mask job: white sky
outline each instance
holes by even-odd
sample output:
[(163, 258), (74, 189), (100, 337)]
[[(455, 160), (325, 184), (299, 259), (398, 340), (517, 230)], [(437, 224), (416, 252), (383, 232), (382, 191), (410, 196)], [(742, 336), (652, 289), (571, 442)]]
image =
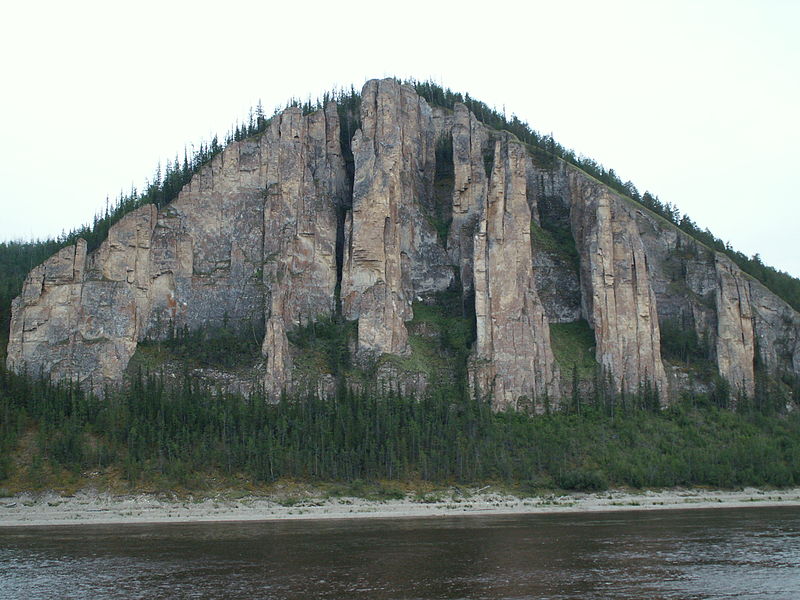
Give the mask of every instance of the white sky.
[(312, 98), (333, 87), (360, 85), (368, 78), (388, 76), (430, 78), (519, 116), (533, 127), (633, 181), (642, 192), (648, 189), (748, 255), (759, 252), (765, 262), (800, 277), (800, 215), (796, 179), (800, 172), (800, 2), (793, 0), (598, 1), (468, 2), (343, 2), (145, 1), (129, 2), (47, 1), (5, 3), (0, 24), (0, 203), (0, 240), (53, 236), (89, 221), (106, 201), (153, 175), (156, 164), (219, 132), (220, 137), (260, 99), (268, 113), (291, 97)]

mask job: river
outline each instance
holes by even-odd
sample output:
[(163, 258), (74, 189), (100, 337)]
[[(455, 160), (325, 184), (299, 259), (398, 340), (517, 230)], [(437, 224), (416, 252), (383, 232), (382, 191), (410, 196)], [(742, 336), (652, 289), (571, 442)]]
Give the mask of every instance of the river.
[(800, 507), (763, 508), (555, 514), (548, 515), (435, 517), (430, 518), (221, 523), (99, 525), (0, 528), (0, 597), (5, 599), (96, 598), (261, 598), (288, 599), (335, 598), (393, 599), (644, 598), (725, 599), (800, 599)]

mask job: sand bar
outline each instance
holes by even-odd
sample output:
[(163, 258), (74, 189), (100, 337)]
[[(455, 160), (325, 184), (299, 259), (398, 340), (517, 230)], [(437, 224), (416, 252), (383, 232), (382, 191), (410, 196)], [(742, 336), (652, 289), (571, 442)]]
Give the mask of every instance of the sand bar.
[(224, 495), (200, 498), (170, 498), (162, 494), (113, 495), (86, 489), (68, 497), (52, 493), (29, 494), (25, 493), (0, 499), (0, 527), (94, 524), (155, 523), (225, 521), (427, 517), (465, 515), (537, 514), (579, 512), (753, 507), (758, 506), (800, 506), (800, 488), (785, 490), (762, 490), (750, 488), (740, 491), (719, 491), (688, 489), (637, 492), (613, 491), (559, 495), (546, 495), (524, 498), (482, 490), (448, 490), (396, 500), (375, 501), (351, 497), (287, 499), (259, 496), (246, 496), (236, 499)]

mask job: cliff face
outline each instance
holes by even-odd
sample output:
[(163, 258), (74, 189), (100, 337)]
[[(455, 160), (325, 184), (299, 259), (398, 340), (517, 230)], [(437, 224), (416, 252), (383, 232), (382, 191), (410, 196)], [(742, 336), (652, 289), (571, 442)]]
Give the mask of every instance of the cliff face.
[(643, 381), (655, 384), (666, 398), (667, 382), (660, 351), (660, 336), (655, 294), (650, 285), (646, 254), (630, 207), (601, 185), (574, 171), (569, 174), (572, 199), (572, 229), (582, 258), (581, 269), (584, 309), (597, 341), (597, 360), (614, 378), (618, 386), (633, 391)]
[(342, 209), (348, 194), (348, 183), (339, 140), (339, 122), (336, 106), (330, 103), (325, 109), (303, 117), (299, 109), (289, 109), (274, 119), (269, 129), (262, 138), (262, 161), (264, 174), (263, 257), (263, 288), (265, 292), (265, 334), (261, 350), (266, 360), (265, 389), (274, 396), (290, 386), (292, 365), (286, 330), (330, 314), (335, 310), (334, 293), (337, 283), (336, 246), (337, 240), (337, 211)]
[(118, 383), (129, 360), (136, 348), (136, 342), (147, 321), (146, 314), (153, 294), (149, 251), (152, 233), (156, 222), (156, 214), (153, 206), (146, 206), (126, 216), (110, 232), (108, 238), (96, 252), (87, 256), (86, 243), (81, 239), (76, 245), (65, 248), (36, 268), (28, 275), (21, 295), (14, 300), (7, 360), (9, 368), (17, 372), (26, 371), (34, 375), (40, 372), (56, 379), (76, 379), (99, 392), (106, 385)]
[(363, 89), (361, 111), (362, 129), (356, 133), (352, 143), (355, 166), (352, 212), (345, 225), (346, 253), (342, 283), (343, 313), (347, 319), (358, 320), (358, 349), (360, 353), (383, 354), (405, 354), (409, 352), (407, 331), (404, 323), (413, 317), (412, 303), (415, 298), (447, 288), (453, 279), (453, 272), (444, 249), (438, 244), (436, 232), (423, 215), (423, 207), (433, 195), (433, 179), (435, 167), (435, 133), (430, 106), (408, 87), (401, 86), (392, 80), (368, 82)]
[(493, 165), (488, 190), (479, 211), (479, 220), (473, 243), (473, 273), (477, 338), (473, 370), (479, 389), (489, 393), (498, 408), (517, 408), (520, 400), (532, 401), (536, 410), (544, 410), (544, 398), (559, 399), (559, 372), (551, 349), (549, 324), (535, 287), (531, 254), (530, 230), (532, 217), (528, 197), (528, 174), (532, 161), (521, 144), (504, 135), (495, 144)]
[(734, 398), (752, 398), (755, 390), (756, 367), (759, 363), (765, 372), (780, 376), (797, 377), (800, 361), (800, 315), (756, 280), (744, 273), (724, 255), (714, 252), (647, 211), (636, 209), (635, 216), (649, 262), (652, 285), (655, 291), (660, 322), (694, 334), (703, 349), (716, 366), (720, 376), (727, 380)]
[(489, 174), (486, 173), (485, 158), (489, 158), (494, 145), (487, 130), (463, 104), (457, 104), (454, 109), (451, 127), (454, 180), (452, 204), (452, 217), (447, 244), (450, 258), (453, 264), (458, 267), (461, 281), (465, 290), (474, 289), (472, 264), (474, 251), (473, 246), (474, 237), (477, 232), (480, 215), (486, 204)]
[(333, 312), (336, 281), (336, 255), (337, 207), (348, 197), (348, 182), (340, 148), (337, 110), (333, 103), (324, 110), (305, 117), (294, 107), (275, 117), (267, 131), (257, 140), (232, 143), (194, 177), (175, 201), (158, 212), (150, 205), (131, 213), (114, 225), (102, 247), (87, 255), (85, 242), (64, 250), (30, 273), (13, 310), (8, 366), (17, 371), (46, 371), (58, 378), (74, 378), (101, 392), (104, 384), (119, 383), (138, 342), (146, 338), (161, 339), (178, 330), (225, 324), (250, 330), (264, 328), (265, 388), (273, 393), (291, 385), (291, 358), (285, 331), (301, 323)]
[[(431, 107), (410, 88), (392, 80), (368, 81), (362, 93), (361, 126), (351, 141), (353, 165), (348, 177), (337, 108), (333, 103), (307, 116), (295, 107), (276, 115), (261, 136), (231, 144), (197, 173), (174, 202), (158, 210), (150, 205), (136, 210), (112, 227), (105, 243), (90, 253), (83, 241), (64, 249), (31, 271), (13, 309), (7, 364), (12, 370), (79, 380), (96, 391), (120, 382), (139, 341), (164, 338), (174, 331), (226, 324), (263, 333), (264, 388), (271, 397), (294, 385), (298, 350), (287, 337), (294, 328), (337, 313), (358, 325), (351, 352), (369, 361), (387, 355), (413, 358), (413, 335), (434, 341), (443, 335), (415, 318), (415, 306), (438, 303), (443, 294), (460, 296), (463, 315), (474, 315), (474, 333), (468, 365), (470, 384), (496, 407), (539, 410), (556, 403), (571, 384), (562, 380), (560, 370), (572, 368), (571, 356), (554, 359), (551, 325), (587, 321), (595, 337), (592, 353), (618, 389), (636, 391), (643, 382), (656, 386), (664, 403), (686, 386), (665, 335), (690, 335), (738, 397), (753, 396), (757, 369), (778, 375), (800, 376), (800, 315), (731, 263), (643, 208), (561, 161), (538, 157), (508, 133), (488, 129), (461, 103), (451, 111)], [(378, 372), (410, 377), (403, 389), (422, 389), (427, 379), (386, 364)]]

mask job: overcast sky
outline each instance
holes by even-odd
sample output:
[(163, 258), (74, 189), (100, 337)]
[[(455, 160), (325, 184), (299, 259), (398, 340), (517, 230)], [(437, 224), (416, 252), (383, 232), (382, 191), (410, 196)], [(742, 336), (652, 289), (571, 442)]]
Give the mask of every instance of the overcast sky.
[(749, 256), (758, 252), (767, 263), (800, 277), (800, 217), (797, 178), (800, 173), (800, 2), (792, 0), (660, 1), (607, 0), (527, 2), (340, 2), (142, 1), (126, 3), (46, 0), (5, 4), (0, 32), (1, 74), (0, 240), (53, 236), (89, 221), (112, 198), (151, 177), (159, 160), (166, 161), (217, 132), (221, 136), (260, 99), (268, 112), (291, 97), (315, 97), (326, 90), (385, 76), (429, 78), (514, 114), (538, 130), (602, 164), (679, 209)]

